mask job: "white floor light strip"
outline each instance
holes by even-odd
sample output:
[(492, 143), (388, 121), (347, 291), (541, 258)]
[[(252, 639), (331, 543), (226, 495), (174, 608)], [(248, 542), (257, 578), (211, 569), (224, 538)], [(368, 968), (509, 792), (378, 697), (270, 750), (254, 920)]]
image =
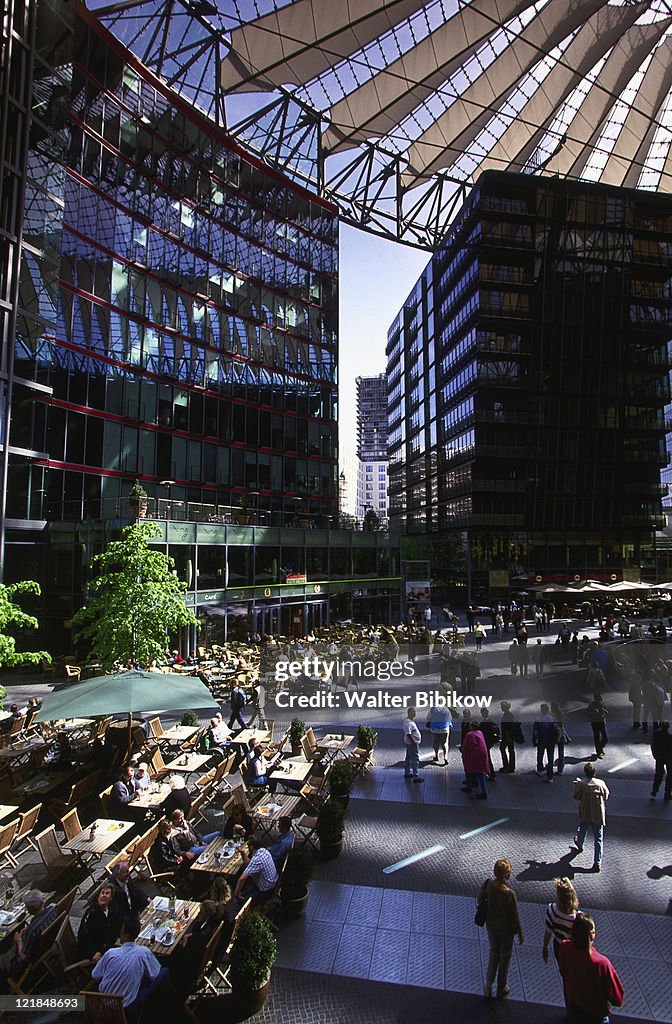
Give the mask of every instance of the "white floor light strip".
[(387, 867), (383, 868), (383, 873), (390, 874), (445, 849), (444, 845), (436, 845), (395, 863)]
[(609, 774), (616, 772), (633, 764), (639, 761), (639, 758), (635, 757), (628, 759), (607, 770)]
[(509, 821), (508, 817), (498, 819), (488, 824), (468, 832), (460, 835), (460, 839), (470, 838), (483, 833), (491, 829)]

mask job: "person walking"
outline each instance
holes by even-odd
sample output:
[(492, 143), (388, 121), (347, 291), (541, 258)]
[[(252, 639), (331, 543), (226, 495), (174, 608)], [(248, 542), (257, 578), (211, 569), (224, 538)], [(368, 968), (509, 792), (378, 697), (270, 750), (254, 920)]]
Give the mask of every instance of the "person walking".
[(565, 767), (565, 744), (570, 741), (565, 728), (565, 717), (560, 705), (556, 702), (552, 702), (550, 706), (550, 710), (555, 726), (555, 738), (557, 749), (557, 767), (556, 771), (557, 775), (562, 775)]
[(651, 745), (652, 754), (655, 762), (655, 769), (651, 797), (655, 798), (662, 782), (665, 777), (664, 800), (672, 800), (672, 736), (669, 731), (669, 721), (661, 721), (658, 728), (654, 730)]
[(664, 706), (666, 697), (666, 693), (663, 687), (658, 680), (654, 679), (644, 683), (643, 688), (643, 697), (645, 709), (643, 715), (643, 731), (648, 731), (647, 719), (649, 713), (652, 720), (652, 729), (655, 730), (663, 719), (664, 715)]
[(579, 803), (579, 824), (574, 839), (574, 843), (578, 851), (582, 853), (588, 826), (592, 828), (594, 839), (594, 862), (591, 871), (600, 873), (603, 854), (604, 831), (606, 823), (606, 803), (610, 795), (609, 790), (604, 781), (596, 778), (596, 769), (594, 763), (590, 762), (584, 765), (585, 780), (578, 778), (574, 781), (573, 796)]
[(438, 707), (434, 704), (428, 711), (426, 726), (431, 732), (434, 752), (434, 762), (440, 764), (440, 753), (443, 752), (444, 766), (448, 765), (449, 734), (453, 726), (451, 714), (447, 707)]
[(609, 1024), (610, 1006), (620, 1007), (623, 1003), (625, 992), (621, 979), (609, 960), (594, 948), (595, 934), (595, 922), (590, 915), (578, 912), (572, 926), (571, 938), (561, 943), (558, 958), (559, 968), (563, 979), (569, 1024)]
[(473, 633), (476, 644), (476, 651), (479, 652), (482, 650), (483, 641), (487, 636), (487, 632), (485, 626), (478, 621), (476, 621), (474, 626)]
[(575, 888), (569, 878), (563, 877), (555, 879), (556, 891), (556, 900), (547, 905), (545, 924), (546, 926), (543, 940), (542, 955), (544, 962), (548, 962), (548, 949), (551, 939), (553, 940), (553, 951), (557, 962), (561, 943), (571, 937), (571, 929), (577, 913), (579, 902)]
[[(549, 705), (543, 702), (540, 706), (540, 717), (533, 722), (532, 744), (537, 748), (537, 774), (542, 776), (546, 773), (547, 782), (551, 783), (553, 779), (553, 772), (556, 730), (554, 721), (549, 712)], [(544, 754), (547, 758), (544, 766)]]
[(247, 723), (242, 714), (242, 710), (248, 702), (246, 693), (242, 688), (238, 680), (236, 680), (231, 689), (230, 696), (230, 701), (231, 713), (228, 725), (229, 730), (233, 730), (236, 725), (241, 730), (247, 728)]
[(501, 998), (509, 994), (509, 988), (507, 984), (508, 971), (513, 949), (514, 937), (518, 936), (519, 944), (523, 944), (523, 936), (515, 893), (507, 884), (512, 872), (512, 865), (507, 859), (498, 859), (495, 863), (493, 871), (495, 878), (486, 880), (481, 887), (479, 894), (479, 903), (487, 899), (487, 911), (486, 924), (489, 946), (489, 957), (484, 990), (485, 998), (491, 998), (493, 984), (497, 979), (496, 996)]
[(519, 648), (516, 640), (513, 639), (508, 649), (507, 653), (510, 665), (510, 672), (512, 676), (516, 676), (518, 671), (519, 661)]
[(416, 708), (412, 707), (408, 709), (408, 714), (403, 724), (403, 734), (405, 749), (405, 762), (404, 779), (412, 779), (416, 783), (423, 783), (424, 779), (419, 776), (419, 749), (421, 742), (421, 734), (415, 721), (416, 715)]
[(484, 800), (488, 798), (487, 778), (489, 774), (489, 758), (485, 738), (477, 722), (472, 721), (462, 743), (462, 757), (465, 774), (465, 785), (461, 786), (462, 791), (470, 794), (475, 786), (479, 784), (480, 790), (476, 798)]
[(596, 756), (601, 760), (604, 756), (604, 749), (608, 741), (606, 725), (606, 719), (608, 714), (608, 710), (604, 704), (601, 692), (595, 692), (592, 700), (587, 708), (587, 713), (590, 721), (595, 743)]
[(529, 661), (529, 653), (526, 640), (524, 643), (519, 638), (518, 645), (518, 662), (519, 672), (521, 676), (528, 677)]
[(632, 704), (633, 712), (633, 728), (640, 728), (641, 724), (641, 714), (643, 701), (643, 697), (641, 680), (636, 676), (633, 680), (628, 693), (628, 701)]
[(511, 712), (511, 704), (507, 701), (499, 702), (502, 713), (500, 728), (500, 751), (502, 762), (502, 766), (499, 771), (505, 773), (514, 773), (516, 764), (515, 746), (516, 738), (516, 727), (520, 728), (520, 724), (515, 722), (513, 714)]
[(485, 738), (488, 755), (488, 762), (489, 768), (488, 777), (492, 782), (495, 778), (495, 773), (492, 761), (491, 751), (500, 738), (500, 732), (495, 723), (489, 718), (489, 708), (481, 708), (481, 721), (479, 726)]
[(546, 660), (546, 652), (545, 647), (541, 638), (538, 638), (535, 645), (532, 648), (532, 660), (535, 667), (535, 674), (539, 677), (543, 677)]

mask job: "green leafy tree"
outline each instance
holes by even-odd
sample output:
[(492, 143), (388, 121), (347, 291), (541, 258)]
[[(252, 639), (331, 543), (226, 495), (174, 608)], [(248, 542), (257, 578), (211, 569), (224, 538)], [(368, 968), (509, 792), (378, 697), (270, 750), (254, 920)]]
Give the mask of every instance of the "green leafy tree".
[(120, 540), (110, 542), (105, 551), (93, 558), (91, 563), (99, 571), (90, 584), (91, 598), (73, 617), (76, 641), (90, 643), (91, 651), (108, 670), (117, 662), (125, 663), (130, 657), (143, 665), (155, 658), (163, 659), (170, 634), (185, 626), (198, 625), (198, 621), (191, 610), (186, 608), (183, 597), (187, 587), (173, 571), (175, 562), (161, 551), (150, 548), (149, 541), (160, 534), (155, 524), (134, 524), (123, 528)]
[[(33, 581), (24, 581), (8, 585), (0, 584), (0, 667), (11, 667), (24, 664), (38, 664), (42, 661), (51, 661), (51, 655), (45, 651), (30, 652), (26, 651), (16, 651), (16, 638), (8, 633), (8, 627), (12, 626), (19, 629), (37, 629), (39, 624), (35, 617), (23, 611), (14, 599), (17, 595), (29, 593), (39, 596), (41, 592), (39, 585)], [(6, 692), (5, 688), (0, 685), (0, 703), (4, 699)]]

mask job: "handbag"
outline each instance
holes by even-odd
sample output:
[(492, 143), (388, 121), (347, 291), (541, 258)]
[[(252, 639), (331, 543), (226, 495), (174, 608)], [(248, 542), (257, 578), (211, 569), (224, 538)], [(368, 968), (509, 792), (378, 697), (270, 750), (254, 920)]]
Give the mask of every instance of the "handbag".
[(488, 908), (487, 891), (487, 883), (484, 883), (482, 890), (483, 895), (479, 900), (474, 918), (474, 922), (478, 927), (482, 927), (486, 924)]

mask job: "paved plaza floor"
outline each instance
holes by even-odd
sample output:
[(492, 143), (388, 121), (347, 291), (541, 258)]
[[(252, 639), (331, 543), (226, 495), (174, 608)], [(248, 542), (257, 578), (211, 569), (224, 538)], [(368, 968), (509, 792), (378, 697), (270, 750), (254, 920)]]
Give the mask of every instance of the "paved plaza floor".
[[(475, 801), (460, 791), (462, 777), (458, 732), (453, 734), (448, 767), (433, 765), (430, 739), (421, 710), (416, 718), (423, 734), (424, 786), (403, 780), (402, 712), (394, 711), (305, 712), (300, 715), (334, 729), (365, 722), (379, 729), (375, 768), (367, 778), (357, 783), (349, 807), (344, 851), (336, 861), (318, 866), (305, 918), (282, 929), (272, 995), (259, 1021), (441, 1022), (454, 1015), (470, 1021), (560, 1022), (564, 1017), (561, 981), (552, 955), (546, 965), (541, 958), (546, 903), (554, 897), (553, 879), (563, 874), (573, 879), (582, 907), (596, 917), (596, 947), (613, 961), (627, 989), (624, 1007), (614, 1013), (614, 1019), (672, 1021), (672, 802), (650, 799), (652, 767), (648, 736), (634, 729), (624, 680), (608, 685), (604, 698), (610, 710), (606, 756), (596, 766), (610, 789), (602, 873), (594, 875), (591, 837), (580, 855), (573, 845), (578, 809), (572, 797), (572, 782), (595, 753), (586, 708), (585, 672), (567, 662), (548, 667), (544, 676), (510, 677), (505, 641), (486, 644), (481, 656), (482, 676), (476, 693), (493, 695), (492, 717), (499, 722), (499, 700), (508, 699), (522, 719), (527, 743), (517, 748), (517, 774), (496, 776), (488, 801)], [(477, 892), (498, 857), (511, 859), (525, 942), (514, 947), (507, 1000), (486, 1001), (482, 996), (487, 954), (487, 933), (473, 924)], [(531, 721), (541, 701), (557, 700), (567, 713), (567, 730), (574, 741), (567, 747), (565, 772), (550, 784), (536, 774), (536, 753), (531, 743)], [(432, 672), (415, 687), (406, 681), (382, 685), (393, 692), (434, 689), (439, 678)], [(502, 764), (495, 748), (495, 769)]]
[[(609, 715), (609, 743), (597, 769), (610, 787), (602, 873), (593, 875), (591, 835), (580, 855), (572, 843), (578, 816), (571, 783), (594, 753), (586, 708), (585, 671), (564, 663), (549, 668), (543, 678), (509, 676), (505, 641), (485, 645), (477, 694), (493, 694), (492, 718), (499, 722), (499, 700), (508, 699), (522, 720), (527, 743), (519, 748), (516, 775), (498, 774), (487, 801), (476, 801), (460, 791), (462, 777), (458, 730), (452, 736), (448, 767), (430, 764), (432, 754), (423, 711), (417, 720), (423, 734), (423, 786), (403, 780), (402, 712), (393, 710), (303, 711), (299, 716), (323, 730), (364, 723), (380, 730), (372, 773), (356, 784), (349, 806), (343, 852), (333, 863), (317, 863), (305, 917), (279, 929), (279, 953), (268, 1002), (255, 1020), (269, 1024), (331, 1024), (342, 1020), (360, 1024), (433, 1024), (452, 1019), (477, 1022), (561, 1022), (564, 1018), (561, 982), (552, 955), (546, 965), (541, 958), (545, 906), (554, 896), (553, 879), (562, 874), (572, 878), (582, 906), (596, 919), (596, 947), (611, 959), (624, 982), (627, 999), (613, 1019), (672, 1021), (672, 801), (650, 800), (652, 761), (648, 737), (633, 729), (625, 679), (608, 684), (605, 694)], [(512, 884), (519, 900), (525, 944), (514, 948), (507, 999), (486, 1001), (482, 996), (488, 936), (473, 923), (477, 890), (500, 856), (513, 862)], [(536, 774), (531, 722), (541, 700), (558, 700), (565, 710), (570, 737), (565, 773), (550, 784)], [(431, 673), (414, 682), (406, 680), (372, 687), (405, 694), (436, 687), (438, 661), (423, 666)], [(266, 713), (276, 718), (276, 735), (288, 722), (288, 712), (275, 710), (270, 702)], [(495, 769), (502, 764), (494, 748)]]

